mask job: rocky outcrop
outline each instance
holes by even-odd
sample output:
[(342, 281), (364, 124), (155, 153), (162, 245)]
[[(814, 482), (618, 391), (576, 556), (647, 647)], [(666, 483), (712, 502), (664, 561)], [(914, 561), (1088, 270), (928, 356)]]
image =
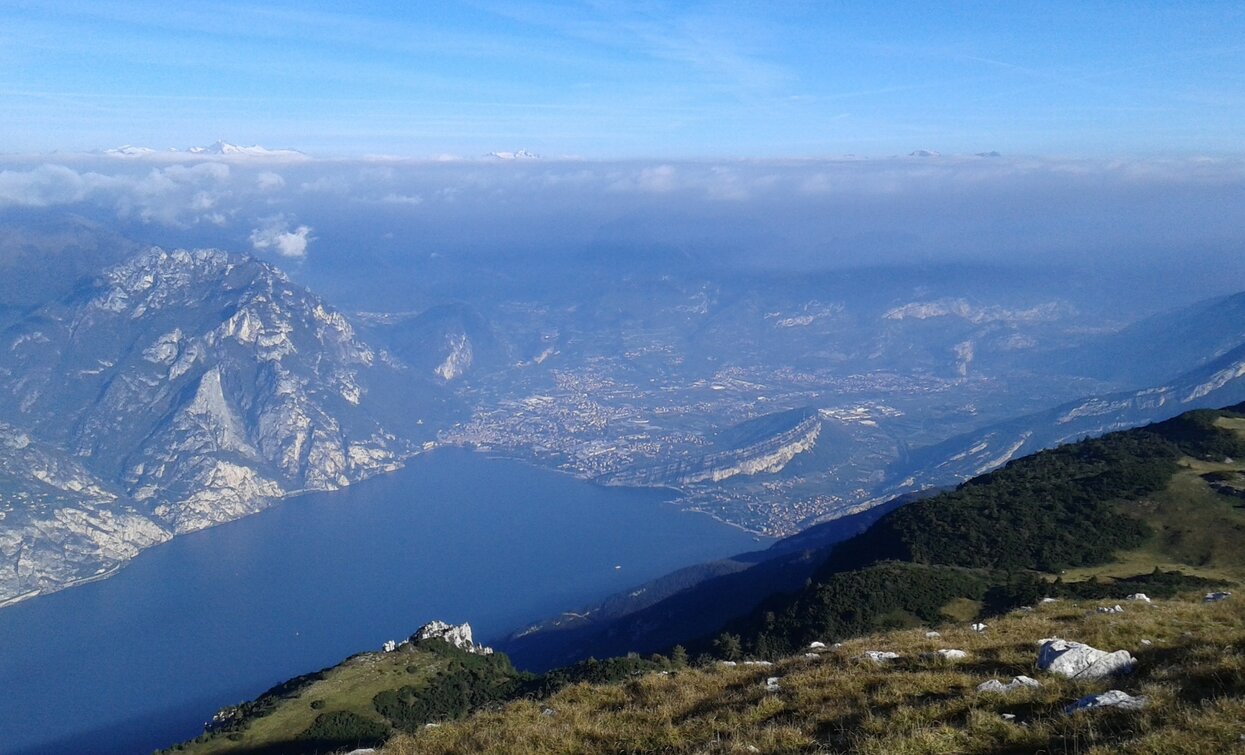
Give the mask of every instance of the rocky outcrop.
[(1119, 650), (1108, 653), (1079, 642), (1070, 642), (1060, 639), (1048, 639), (1040, 641), (1037, 663), (1039, 669), (1070, 678), (1087, 679), (1099, 679), (1131, 672), (1136, 662), (1127, 650)]
[(438, 620), (434, 620), (419, 628), (416, 633), (411, 636), (408, 642), (415, 643), (431, 640), (439, 640), (447, 643), (461, 650), (476, 654), (487, 655), (494, 653), (493, 649), (486, 646), (476, 645), (473, 640), (471, 626), (467, 623), (453, 625)]
[(435, 368), (434, 373), (444, 381), (449, 382), (463, 375), (471, 365), (473, 360), (473, 352), (470, 340), (466, 335), (461, 333), (446, 336), (446, 346), (448, 353), (444, 360)]

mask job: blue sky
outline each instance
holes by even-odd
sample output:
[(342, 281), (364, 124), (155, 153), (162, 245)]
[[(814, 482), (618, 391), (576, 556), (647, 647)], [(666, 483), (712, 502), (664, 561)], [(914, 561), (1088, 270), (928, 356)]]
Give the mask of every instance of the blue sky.
[(225, 141), (302, 149), (316, 155), (476, 156), (488, 151), (526, 149), (545, 155), (596, 158), (759, 158), (905, 154), (914, 150), (1077, 156), (1239, 155), (1245, 114), (1245, 5), (1239, 2), (861, 3), (830, 2), (640, 3), (589, 2), (339, 3), (4, 2), (0, 4), (0, 152), (102, 149), (128, 143), (160, 148)]

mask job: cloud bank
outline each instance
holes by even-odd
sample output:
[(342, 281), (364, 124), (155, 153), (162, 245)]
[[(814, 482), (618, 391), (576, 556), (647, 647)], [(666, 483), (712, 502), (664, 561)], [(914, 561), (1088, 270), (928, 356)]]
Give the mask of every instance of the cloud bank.
[(634, 255), (691, 255), (737, 265), (795, 269), (830, 269), (852, 265), (976, 261), (1029, 264), (1141, 266), (1196, 254), (1211, 264), (1218, 256), (1239, 255), (1240, 218), (1245, 216), (1245, 161), (1236, 159), (1082, 160), (981, 157), (681, 162), (321, 160), (173, 159), (163, 153), (153, 158), (85, 156), (62, 160), (10, 158), (0, 166), (0, 213), (69, 211), (118, 228), (130, 239), (192, 246), (215, 245), (286, 259), (306, 259), (311, 240), (317, 240), (315, 259), (341, 267), (378, 258), (481, 256)]

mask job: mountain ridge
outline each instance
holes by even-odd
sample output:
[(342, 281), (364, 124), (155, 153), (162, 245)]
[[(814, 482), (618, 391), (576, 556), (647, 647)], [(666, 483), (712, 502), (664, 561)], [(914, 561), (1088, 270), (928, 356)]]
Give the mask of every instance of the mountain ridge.
[[(359, 339), (345, 317), (265, 262), (212, 250), (168, 252), (156, 247), (109, 269), (63, 298), (32, 311), (1, 333), (5, 356), (0, 365), (0, 418), (64, 455), (116, 490), (110, 501), (78, 495), (59, 510), (33, 511), (5, 502), (5, 538), (0, 557), (12, 565), (0, 583), (0, 600), (65, 586), (66, 565), (29, 557), (49, 536), (41, 530), (68, 517), (121, 517), (131, 525), (116, 533), (123, 541), (147, 545), (261, 510), (276, 499), (307, 490), (331, 490), (397, 467), (413, 448), (381, 425), (368, 388), (372, 372), (397, 370)], [(78, 578), (104, 573), (123, 562), (114, 537), (96, 538), (100, 528), (86, 524), (68, 529), (88, 546), (69, 559)]]

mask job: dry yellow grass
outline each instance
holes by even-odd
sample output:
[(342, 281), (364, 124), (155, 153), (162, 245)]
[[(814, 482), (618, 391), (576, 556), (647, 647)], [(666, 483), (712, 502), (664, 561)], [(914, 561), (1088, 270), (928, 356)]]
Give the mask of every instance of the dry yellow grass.
[[(1245, 595), (1205, 605), (1197, 595), (1149, 604), (1126, 602), (1124, 614), (1097, 614), (1098, 602), (1058, 602), (999, 618), (982, 634), (963, 627), (944, 630), (942, 638), (926, 638), (924, 629), (893, 632), (851, 640), (812, 659), (797, 656), (767, 667), (688, 669), (666, 675), (650, 674), (615, 685), (573, 685), (545, 700), (518, 702), (392, 740), (382, 751), (387, 755), (458, 753), (765, 753), (832, 752), (901, 755), (905, 753), (1186, 753), (1231, 752), (1245, 743)], [(1082, 641), (1105, 650), (1127, 649), (1139, 659), (1135, 674), (1106, 682), (1072, 681), (1034, 671), (1037, 640), (1054, 636)], [(1114, 688), (1151, 697), (1151, 705), (1140, 713), (1102, 711), (1064, 715), (1064, 706), (1082, 696)], [(975, 687), (991, 677), (1006, 681), (1019, 673), (1037, 677), (1043, 686), (1003, 695), (977, 694)], [(860, 656), (870, 649), (895, 651), (903, 657), (880, 666)], [(971, 655), (956, 663), (927, 655), (940, 648), (959, 648)], [(780, 676), (778, 693), (765, 691), (765, 679)]]

